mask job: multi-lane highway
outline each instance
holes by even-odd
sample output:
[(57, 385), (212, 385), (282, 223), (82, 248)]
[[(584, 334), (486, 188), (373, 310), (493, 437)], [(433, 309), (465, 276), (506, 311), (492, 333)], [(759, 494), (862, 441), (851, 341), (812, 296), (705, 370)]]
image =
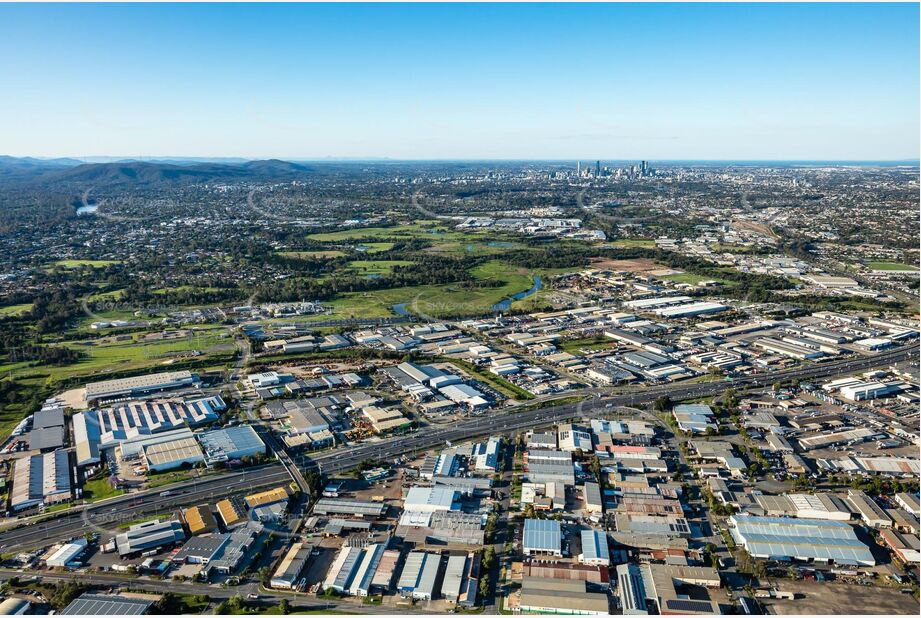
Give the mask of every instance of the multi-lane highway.
[(740, 377), (731, 382), (722, 381), (690, 384), (672, 384), (640, 389), (612, 396), (598, 397), (577, 403), (520, 411), (512, 410), (471, 419), (446, 426), (428, 426), (405, 435), (327, 451), (312, 457), (311, 461), (327, 474), (350, 469), (365, 460), (386, 460), (449, 441), (457, 441), (497, 432), (505, 432), (554, 423), (583, 414), (612, 407), (645, 404), (665, 395), (676, 401), (716, 395), (731, 387), (739, 389), (770, 385), (781, 381), (814, 379), (862, 371), (895, 363), (917, 359), (919, 347), (915, 344), (868, 357), (843, 360), (811, 365), (789, 370)]
[[(503, 411), (442, 426), (427, 426), (404, 435), (330, 450), (301, 461), (308, 466), (315, 466), (327, 474), (349, 470), (365, 460), (383, 461), (443, 444), (496, 433), (502, 433), (552, 424), (563, 420), (622, 406), (645, 404), (665, 395), (676, 401), (717, 395), (732, 387), (740, 390), (766, 386), (780, 381), (815, 379), (853, 373), (906, 361), (917, 361), (920, 344), (916, 343), (871, 356), (809, 365), (793, 369), (741, 377), (731, 382), (724, 381), (688, 384), (672, 384), (643, 388), (607, 397), (593, 391), (595, 397), (576, 403), (533, 409)], [(0, 533), (0, 552), (37, 547), (81, 533), (96, 526), (108, 529), (116, 527), (117, 523), (171, 510), (176, 507), (200, 503), (233, 493), (241, 493), (291, 480), (287, 468), (276, 464), (234, 473), (221, 474), (173, 486), (167, 496), (154, 492), (128, 495), (76, 513), (69, 512), (56, 518)]]
[(243, 494), (290, 481), (290, 476), (281, 465), (273, 464), (237, 472), (223, 473), (186, 482), (172, 488), (125, 495), (46, 519), (32, 520), (19, 527), (0, 532), (0, 552), (7, 552), (38, 547), (88, 532), (116, 530), (119, 525), (151, 515), (170, 512), (177, 507), (210, 502), (231, 494)]

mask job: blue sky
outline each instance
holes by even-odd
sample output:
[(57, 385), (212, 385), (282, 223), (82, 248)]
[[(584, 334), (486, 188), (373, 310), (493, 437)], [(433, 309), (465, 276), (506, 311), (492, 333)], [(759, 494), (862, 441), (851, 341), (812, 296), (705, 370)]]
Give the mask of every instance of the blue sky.
[(919, 157), (919, 8), (917, 4), (730, 4), (288, 5), (106, 5), (0, 5), (0, 154), (44, 156), (181, 156), (601, 159), (902, 159)]

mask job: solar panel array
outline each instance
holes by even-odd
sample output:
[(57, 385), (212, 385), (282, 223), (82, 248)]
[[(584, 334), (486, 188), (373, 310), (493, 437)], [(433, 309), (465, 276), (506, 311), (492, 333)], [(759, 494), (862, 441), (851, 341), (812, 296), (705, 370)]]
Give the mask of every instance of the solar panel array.
[(86, 593), (73, 601), (60, 613), (64, 615), (142, 615), (152, 605), (152, 601), (123, 597), (115, 595), (106, 595)]
[(674, 610), (683, 613), (697, 612), (712, 613), (714, 609), (712, 605), (709, 601), (682, 599), (668, 599), (665, 603), (667, 609)]

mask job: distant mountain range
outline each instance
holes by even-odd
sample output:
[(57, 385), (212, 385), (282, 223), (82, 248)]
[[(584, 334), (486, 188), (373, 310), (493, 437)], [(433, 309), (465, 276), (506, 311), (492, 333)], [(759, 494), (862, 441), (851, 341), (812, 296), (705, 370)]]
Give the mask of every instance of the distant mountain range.
[(29, 184), (58, 185), (91, 185), (95, 186), (173, 184), (248, 179), (281, 179), (301, 177), (309, 174), (314, 170), (309, 166), (275, 159), (224, 163), (174, 160), (170, 161), (119, 161), (99, 163), (88, 163), (74, 159), (43, 159), (0, 156), (0, 180)]

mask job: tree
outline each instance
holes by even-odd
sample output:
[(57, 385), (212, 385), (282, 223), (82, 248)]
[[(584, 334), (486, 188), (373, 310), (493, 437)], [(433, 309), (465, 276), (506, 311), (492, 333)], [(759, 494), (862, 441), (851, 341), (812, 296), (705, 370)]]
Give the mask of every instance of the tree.
[(736, 392), (734, 388), (728, 388), (724, 393), (723, 397), (723, 401), (726, 407), (731, 409), (737, 407), (738, 403), (738, 398)]
[(599, 485), (604, 486), (602, 475), (602, 468), (599, 457), (597, 455), (593, 455), (590, 462), (590, 470), (592, 474), (599, 484)]
[(673, 406), (670, 396), (664, 395), (657, 398), (654, 402), (653, 407), (656, 412), (670, 412)]

